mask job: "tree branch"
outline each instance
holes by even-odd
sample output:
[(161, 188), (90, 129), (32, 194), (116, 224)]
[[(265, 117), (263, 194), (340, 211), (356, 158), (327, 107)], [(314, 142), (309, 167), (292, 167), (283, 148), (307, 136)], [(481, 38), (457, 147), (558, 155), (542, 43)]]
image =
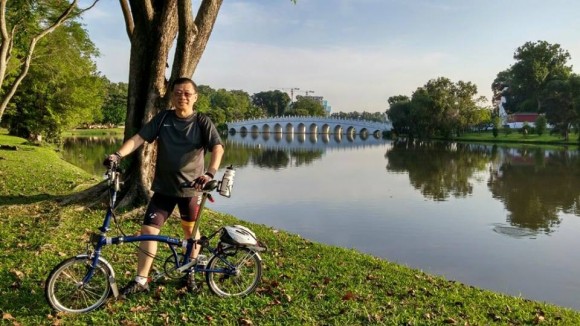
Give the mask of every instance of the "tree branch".
[(135, 26), (131, 10), (129, 5), (128, 0), (119, 0), (121, 7), (125, 23), (127, 34), (130, 40), (132, 37)]
[[(202, 0), (201, 4), (194, 22), (195, 26), (191, 26), (191, 11), (180, 6), (179, 15), (180, 33), (179, 38), (184, 37), (185, 39), (179, 40), (175, 51), (174, 62), (187, 62), (187, 64), (179, 65), (174, 64), (171, 78), (174, 79), (183, 76), (192, 76), (199, 62), (204, 51), (212, 31), (220, 9), (223, 0)], [(184, 32), (182, 24), (190, 24), (185, 27), (185, 35), (180, 35)], [(189, 0), (182, 2), (190, 2)], [(191, 2), (189, 6), (191, 9)]]
[[(31, 39), (29, 47), (22, 67), (20, 72), (4, 96), (0, 104), (0, 122), (5, 110), (20, 84), (28, 72), (32, 59), (33, 52), (38, 41), (48, 34), (54, 31), (58, 27), (63, 24), (66, 20), (71, 18), (71, 14), (77, 5), (78, 0), (73, 0), (70, 4), (53, 23)], [(2, 12), (4, 14), (6, 0), (1, 0), (0, 5), (0, 9), (4, 9)], [(2, 56), (1, 60), (7, 56), (4, 52), (4, 37), (2, 43)], [(99, 0), (95, 0), (93, 4), (87, 9), (81, 11), (81, 13), (93, 7)], [(5, 74), (5, 69), (0, 77), (3, 81)]]

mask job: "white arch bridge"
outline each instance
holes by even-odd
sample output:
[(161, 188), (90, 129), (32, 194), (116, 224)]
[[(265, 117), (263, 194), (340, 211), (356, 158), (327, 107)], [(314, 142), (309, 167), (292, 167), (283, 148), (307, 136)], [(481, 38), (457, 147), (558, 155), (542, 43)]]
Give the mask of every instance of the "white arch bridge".
[(378, 137), (383, 131), (390, 131), (392, 127), (391, 122), (380, 122), (323, 117), (303, 117), (290, 116), (286, 117), (273, 117), (261, 119), (235, 121), (227, 123), (229, 133), (264, 133), (287, 134), (358, 134), (364, 135), (367, 134), (373, 134)]

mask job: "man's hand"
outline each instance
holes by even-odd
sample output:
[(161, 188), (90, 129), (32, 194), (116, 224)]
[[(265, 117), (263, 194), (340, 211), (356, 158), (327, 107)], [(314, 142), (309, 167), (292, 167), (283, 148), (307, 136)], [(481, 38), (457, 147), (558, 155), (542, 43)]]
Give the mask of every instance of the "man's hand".
[(121, 156), (118, 152), (115, 152), (115, 153), (108, 156), (107, 156), (103, 162), (103, 165), (108, 168), (110, 168), (113, 166), (117, 166), (119, 163), (122, 157)]
[(193, 187), (197, 190), (202, 190), (206, 183), (212, 180), (213, 178), (213, 176), (208, 173), (205, 174), (195, 179), (193, 183)]

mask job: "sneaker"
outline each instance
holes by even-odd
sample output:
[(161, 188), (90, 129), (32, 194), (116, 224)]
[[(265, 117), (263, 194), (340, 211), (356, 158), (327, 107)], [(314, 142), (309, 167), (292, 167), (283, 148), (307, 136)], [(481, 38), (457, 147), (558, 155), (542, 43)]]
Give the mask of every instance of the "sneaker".
[(144, 285), (142, 285), (133, 280), (134, 281), (131, 281), (124, 287), (120, 290), (120, 298), (124, 299), (129, 295), (142, 292), (147, 292), (149, 291), (149, 287), (147, 283)]

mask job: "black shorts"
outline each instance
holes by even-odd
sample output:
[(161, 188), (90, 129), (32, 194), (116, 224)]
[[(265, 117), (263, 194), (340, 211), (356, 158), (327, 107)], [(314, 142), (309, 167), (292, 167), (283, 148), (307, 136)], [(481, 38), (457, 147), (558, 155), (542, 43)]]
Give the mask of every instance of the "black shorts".
[(199, 208), (198, 202), (199, 196), (189, 197), (180, 197), (168, 196), (156, 193), (151, 197), (151, 199), (144, 217), (143, 224), (160, 229), (164, 224), (173, 211), (177, 204), (180, 214), (181, 220), (188, 224), (196, 221)]

